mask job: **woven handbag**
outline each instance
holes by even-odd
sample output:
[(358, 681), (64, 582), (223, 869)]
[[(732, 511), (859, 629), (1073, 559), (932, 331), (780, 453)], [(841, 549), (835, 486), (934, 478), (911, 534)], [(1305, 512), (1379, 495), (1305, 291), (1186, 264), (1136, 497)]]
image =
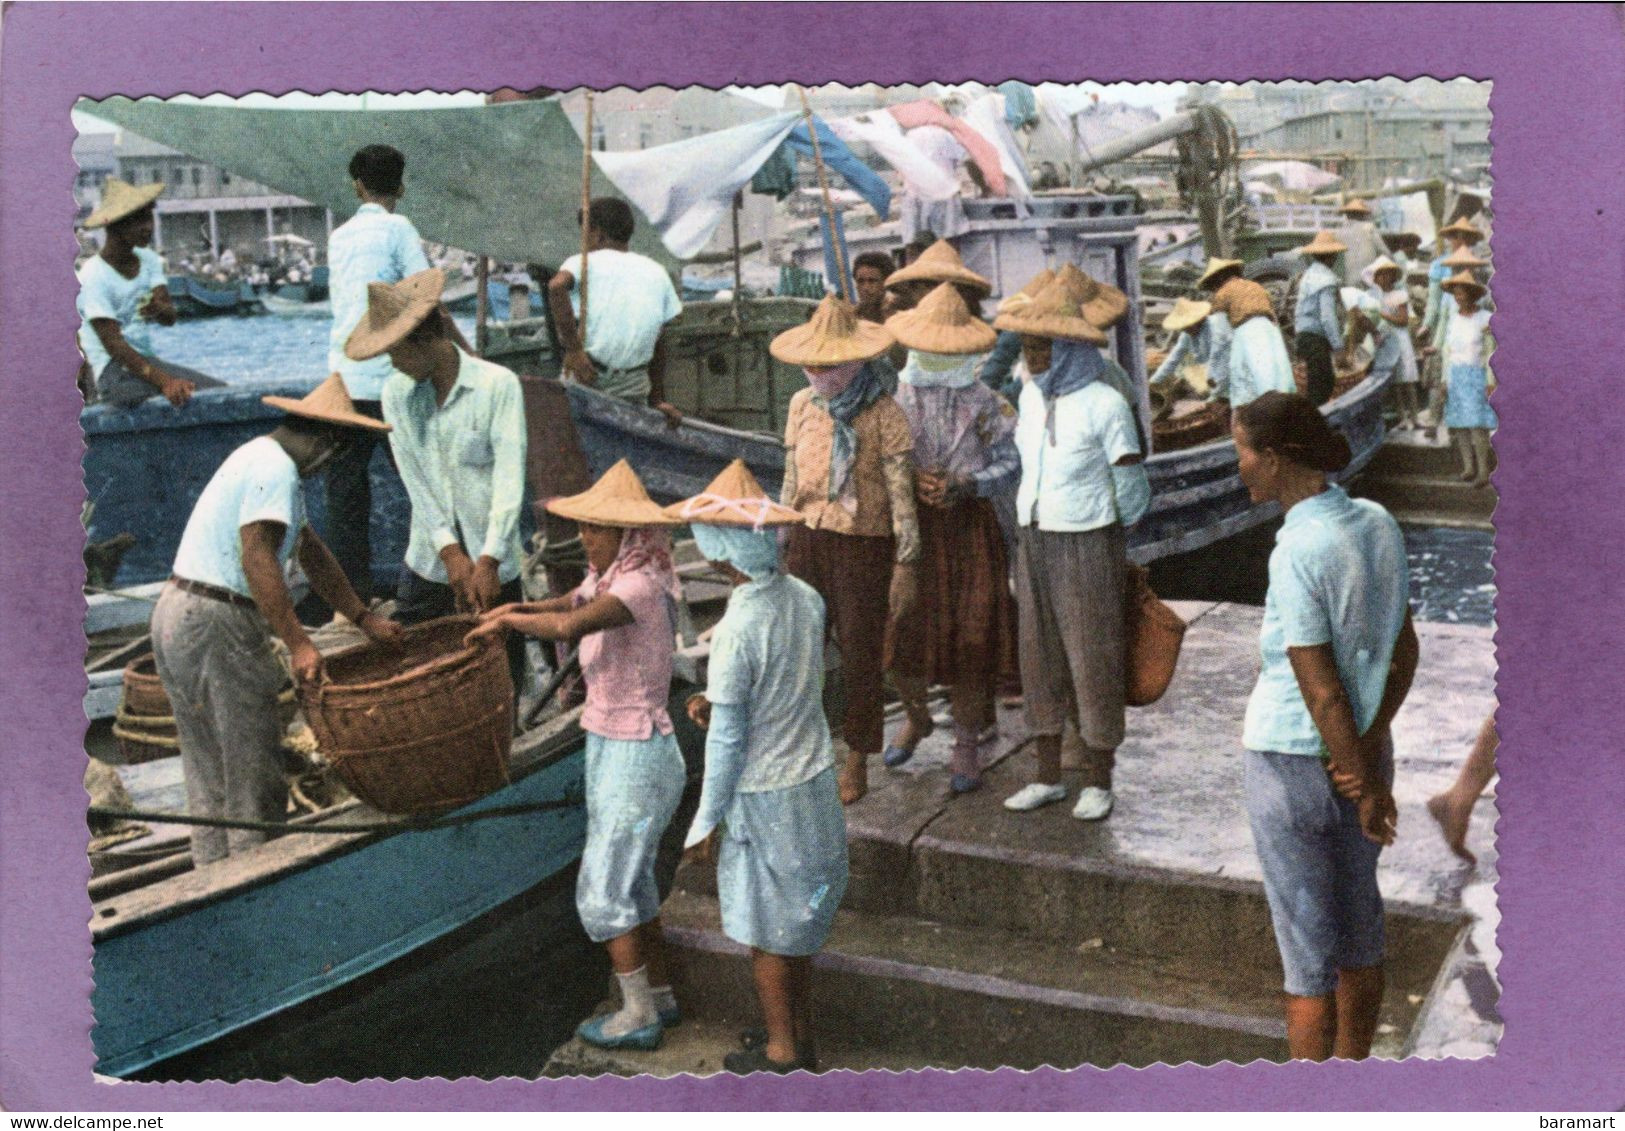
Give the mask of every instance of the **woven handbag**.
[(1144, 706), (1154, 703), (1164, 695), (1174, 674), (1187, 625), (1170, 607), (1159, 599), (1150, 587), (1148, 569), (1130, 562), (1126, 589), (1127, 605), (1125, 619), (1127, 650), (1125, 703), (1130, 706)]

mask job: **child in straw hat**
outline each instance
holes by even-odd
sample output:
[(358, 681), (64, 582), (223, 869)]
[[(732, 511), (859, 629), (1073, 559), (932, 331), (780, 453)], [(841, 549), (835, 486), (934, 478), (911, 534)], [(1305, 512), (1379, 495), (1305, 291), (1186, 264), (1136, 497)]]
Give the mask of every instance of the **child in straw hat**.
[(158, 182), (137, 188), (111, 176), (104, 184), (100, 206), (84, 222), (84, 228), (106, 227), (106, 241), (98, 253), (85, 261), (78, 271), (79, 293), (76, 305), (82, 321), (77, 340), (88, 370), (94, 400), (129, 409), (160, 393), (174, 406), (184, 406), (197, 388), (220, 387), (222, 381), (153, 356), (149, 323), (172, 326), (176, 320), (162, 258), (149, 248), (155, 232), (155, 203), (166, 187)]
[(848, 882), (847, 838), (829, 729), (821, 706), (825, 604), (812, 587), (781, 570), (776, 528), (801, 524), (801, 514), (769, 500), (742, 461), (734, 461), (703, 493), (667, 508), (669, 517), (689, 523), (701, 552), (733, 585), (725, 614), (713, 632), (706, 692), (688, 703), (692, 720), (708, 730), (703, 794), (685, 843), (691, 854), (710, 856), (717, 841), (717, 885), (724, 933), (750, 950), (766, 1028), (746, 1032), (745, 1048), (724, 1057), (726, 1070), (737, 1072), (815, 1070), (810, 999), (811, 957), (825, 944)]
[(1144, 515), (1151, 498), (1134, 414), (1122, 395), (1103, 380), (1105, 334), (1087, 318), (1079, 291), (1060, 276), (1028, 303), (999, 315), (994, 326), (1050, 342), (1049, 365), (1022, 388), (1016, 438), (1022, 469), (1016, 504), (1019, 535), (1015, 573), (1019, 619), (1019, 653), (1026, 719), (1038, 759), (1037, 780), (1005, 800), (1006, 809), (1024, 812), (1064, 799), (1060, 762), (1063, 725), (1073, 716), (1083, 745), (1084, 787), (1072, 815), (1082, 820), (1102, 820), (1111, 811), (1113, 754), (1123, 738), (1126, 665), (1125, 611), (1126, 561), (1125, 529)]
[[(307, 525), (302, 483), (327, 465), (357, 431), (385, 432), (389, 426), (356, 413), (337, 373), (301, 400), (269, 395), (263, 401), (290, 414), (277, 429), (238, 447), (214, 474), (194, 505), (177, 549), (172, 576), (155, 605), (150, 627), (157, 672), (172, 704), (190, 813), (266, 823), (284, 820), (288, 795), (279, 750), (284, 725), (276, 701), (286, 677), (271, 648), (271, 632), (289, 648), (294, 676), (303, 683), (321, 678), (321, 658), (294, 612), (283, 569), (296, 555), (314, 590), (374, 641), (389, 643), (399, 638), (400, 626), (370, 611), (354, 592), (322, 539)], [(193, 862), (200, 866), (266, 841), (266, 831), (198, 827), (191, 832)]]
[(1421, 409), (1418, 365), (1409, 330), (1410, 312), (1409, 295), (1403, 285), (1402, 268), (1384, 255), (1369, 266), (1364, 276), (1368, 288), (1350, 309), (1350, 326), (1354, 326), (1357, 312), (1361, 334), (1349, 333), (1349, 350), (1366, 331), (1374, 338), (1375, 350), (1371, 365), (1371, 376), (1391, 379), (1399, 406), (1401, 427), (1416, 427)]
[(1308, 381), (1307, 397), (1318, 407), (1331, 399), (1336, 376), (1331, 354), (1343, 348), (1342, 328), (1344, 317), (1339, 308), (1339, 278), (1334, 269), (1338, 256), (1349, 249), (1328, 231), (1319, 231), (1311, 243), (1295, 250), (1311, 261), (1298, 280), (1298, 296), (1294, 321), (1298, 356), (1305, 361)]
[(651, 500), (630, 465), (622, 459), (583, 494), (548, 501), (548, 511), (577, 522), (590, 567), (584, 582), (570, 594), (538, 602), (506, 605), (487, 612), (469, 639), (509, 631), (548, 640), (580, 640), (581, 671), (588, 690), (580, 724), (586, 733), (586, 798), (588, 826), (576, 891), (578, 912), (589, 939), (606, 945), (623, 1000), (619, 1011), (589, 1019), (577, 1029), (582, 1040), (600, 1047), (654, 1049), (680, 1017), (667, 970), (660, 927), (655, 865), (660, 840), (681, 799), (687, 772), (668, 712), (678, 589), (667, 528), (676, 524)]
[(802, 514), (806, 526), (791, 527), (785, 558), (787, 571), (812, 585), (827, 604), (829, 628), (840, 643), (845, 704), (842, 732), (847, 748), (839, 777), (841, 800), (850, 805), (867, 793), (867, 760), (883, 747), (885, 643), (888, 623), (904, 616), (915, 605), (920, 548), (913, 487), (912, 436), (900, 406), (883, 390), (874, 360), (891, 348), (893, 337), (884, 327), (859, 320), (852, 305), (829, 295), (806, 324), (781, 333), (769, 346), (775, 359), (802, 367), (811, 385), (791, 398), (787, 419), (785, 473), (780, 501)]
[(1499, 423), (1487, 397), (1494, 379), (1488, 363), (1495, 346), (1489, 330), (1490, 312), (1479, 307), (1487, 288), (1465, 271), (1446, 279), (1442, 287), (1454, 300), (1455, 306), (1443, 340), (1443, 365), (1447, 389), (1444, 420), (1462, 462), (1461, 479), (1476, 488), (1488, 487), (1492, 460), (1490, 433)]
[(943, 283), (912, 310), (889, 318), (886, 326), (909, 351), (896, 397), (912, 433), (917, 511), (922, 550), (920, 598), (911, 616), (893, 626), (890, 643), (891, 673), (908, 713), (904, 728), (883, 755), (887, 766), (902, 766), (933, 727), (925, 701), (927, 685), (937, 683), (951, 686), (955, 735), (950, 788), (958, 794), (981, 786), (979, 740), (994, 722), (994, 694), (1000, 682), (1016, 678), (1016, 611), (1010, 595), (1005, 539), (992, 500), (1016, 485), (1020, 462), (1014, 441), (1014, 410), (977, 378), (978, 365), (995, 340), (993, 329), (973, 316), (952, 284)]
[[(412, 507), (409, 540), (397, 592), (397, 615), (410, 625), (462, 611), (478, 612), (522, 599), (519, 523), (524, 500), (527, 434), (518, 377), (510, 370), (466, 352), (452, 335), (452, 321), (440, 306), (445, 273), (433, 267), (394, 284), (370, 283), (367, 312), (346, 340), (345, 353), (359, 361), (387, 354), (394, 371), (382, 386), (383, 418), (392, 425), (391, 450)], [(527, 684), (528, 663), (522, 639), (507, 640), (507, 657), (516, 700)]]

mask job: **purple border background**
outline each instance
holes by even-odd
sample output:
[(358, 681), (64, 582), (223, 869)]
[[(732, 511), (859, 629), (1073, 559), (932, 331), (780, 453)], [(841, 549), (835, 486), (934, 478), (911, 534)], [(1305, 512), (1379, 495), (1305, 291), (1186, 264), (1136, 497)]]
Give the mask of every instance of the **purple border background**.
[[(0, 662), (7, 702), (0, 822), (0, 1104), (11, 1110), (708, 1108), (1615, 1109), (1625, 1102), (1625, 983), (1619, 963), (1625, 787), (1619, 752), (1625, 721), (1615, 649), (1605, 643), (1622, 628), (1620, 588), (1606, 571), (1625, 538), (1619, 487), (1618, 342), (1625, 277), (1617, 208), (1625, 171), (1625, 45), (1618, 6), (1079, 6), (890, 6), (883, 15), (858, 4), (724, 6), (27, 4), (6, 6), (0, 108), (0, 357), (5, 358), (0, 432)], [(1095, 80), (1370, 78), (1467, 75), (1493, 81), (1499, 408), (1498, 539), (1502, 755), (1500, 857), (1505, 1034), (1499, 1056), (1481, 1061), (1239, 1066), (734, 1080), (187, 1085), (99, 1085), (92, 1081), (82, 785), (81, 486), (73, 337), (71, 102), (77, 96), (304, 90), (437, 90), (786, 81)]]

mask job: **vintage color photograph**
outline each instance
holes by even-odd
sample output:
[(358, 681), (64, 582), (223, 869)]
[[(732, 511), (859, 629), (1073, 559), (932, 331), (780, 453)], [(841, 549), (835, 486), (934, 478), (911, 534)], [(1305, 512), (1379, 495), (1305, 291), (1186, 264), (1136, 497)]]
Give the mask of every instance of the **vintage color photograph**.
[(1496, 929), (1493, 206), (1489, 81), (1391, 78), (1360, 82), (966, 83), (103, 98), (74, 106), (85, 525), (87, 734), (96, 1073), (135, 1081), (690, 1075), (1492, 1056), (1501, 1037)]

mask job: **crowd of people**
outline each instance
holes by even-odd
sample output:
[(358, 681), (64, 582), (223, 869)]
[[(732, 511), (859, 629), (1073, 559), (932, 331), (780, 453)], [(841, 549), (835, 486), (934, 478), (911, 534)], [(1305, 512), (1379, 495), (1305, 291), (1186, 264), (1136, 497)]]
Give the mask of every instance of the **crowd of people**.
[[(527, 433), (518, 377), (470, 350), (441, 304), (446, 273), (428, 265), (415, 229), (399, 212), (405, 161), (388, 146), (367, 146), (348, 168), (362, 206), (331, 241), (331, 377), (302, 400), (267, 397), (288, 419), (230, 456), (197, 501), (151, 626), (158, 671), (173, 703), (191, 811), (276, 823), (286, 803), (277, 755), (275, 635), (287, 646), (297, 680), (319, 679), (322, 660), (293, 609), (282, 568), (296, 556), (319, 596), (369, 638), (389, 646), (408, 624), (462, 610), (480, 617), (470, 636), (503, 638), (517, 690), (525, 680), (524, 638), (579, 642), (585, 693), (587, 835), (576, 898), (586, 934), (606, 947), (621, 990), (620, 1008), (582, 1024), (581, 1039), (605, 1047), (654, 1048), (681, 1018), (662, 947), (654, 857), (683, 792), (684, 769), (668, 710), (678, 589), (669, 530), (683, 523), (732, 592), (713, 639), (706, 688), (687, 707), (707, 735), (704, 789), (685, 843), (716, 860), (723, 931), (751, 949), (765, 1027), (746, 1034), (727, 1066), (737, 1072), (814, 1068), (809, 960), (825, 943), (847, 882), (846, 806), (866, 796), (871, 769), (906, 764), (933, 726), (925, 688), (947, 685), (954, 731), (948, 790), (958, 796), (982, 787), (997, 697), (1019, 691), (1035, 771), (1002, 805), (1021, 814), (1064, 800), (1062, 731), (1076, 730), (1081, 784), (1071, 816), (1101, 822), (1113, 811), (1115, 753), (1125, 736), (1127, 533), (1152, 503), (1132, 383), (1104, 347), (1131, 305), (1123, 291), (1066, 263), (1001, 301), (991, 326), (978, 315), (992, 288), (940, 240), (900, 267), (867, 256), (856, 263), (858, 305), (828, 295), (807, 322), (775, 337), (771, 355), (807, 375), (787, 414), (783, 489), (773, 500), (737, 461), (700, 494), (662, 509), (623, 460), (585, 492), (546, 503), (578, 526), (589, 569), (572, 591), (528, 602), (519, 583)], [(1299, 290), (1296, 344), (1309, 365), (1310, 397), (1298, 394), (1270, 296), (1232, 260), (1214, 260), (1167, 323), (1231, 405), (1240, 476), (1255, 503), (1277, 502), (1287, 517), (1271, 558), (1258, 679), (1243, 728), (1246, 803), (1286, 973), (1288, 1039), (1294, 1057), (1367, 1055), (1382, 994), (1382, 912), (1375, 865), (1395, 826), (1390, 728), (1417, 667), (1403, 541), (1390, 515), (1327, 481), (1351, 456), (1318, 408), (1344, 325), (1334, 265), (1343, 244), (1321, 232)], [(546, 287), (569, 378), (683, 420), (664, 395), (666, 327), (681, 309), (666, 272), (628, 249), (634, 218), (624, 202), (604, 199), (581, 215), (589, 253), (564, 262)], [(149, 249), (153, 187), (125, 192), (113, 182), (101, 212), (110, 248), (82, 274), (83, 339), (101, 388), (176, 396), (184, 371), (146, 356), (135, 331), (163, 311)], [(1436, 336), (1448, 383), (1446, 422), (1487, 470), (1483, 288), (1462, 258), (1442, 257)], [(410, 538), (392, 617), (372, 604), (366, 467), (382, 437), (411, 502)], [(1412, 354), (1381, 346), (1406, 326), (1388, 311), (1397, 266), (1381, 260), (1368, 272), (1382, 364), (1402, 366)], [(192, 848), (199, 865), (260, 842), (266, 831), (197, 829)], [(326, 471), (332, 549), (305, 523), (300, 481)], [(842, 711), (832, 727), (823, 707), (825, 639), (839, 642)], [(888, 745), (883, 728), (888, 679), (905, 707), (906, 722)]]

